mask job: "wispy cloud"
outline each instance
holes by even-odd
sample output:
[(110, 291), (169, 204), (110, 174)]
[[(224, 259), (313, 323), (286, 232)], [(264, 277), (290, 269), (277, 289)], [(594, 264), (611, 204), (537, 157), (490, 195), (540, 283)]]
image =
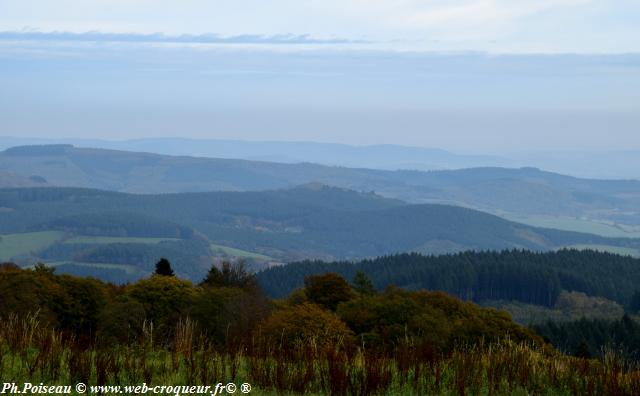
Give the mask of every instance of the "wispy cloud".
[(225, 36), (214, 34), (205, 34), (193, 35), (189, 34), (179, 35), (166, 35), (161, 33), (147, 34), (125, 33), (110, 33), (94, 31), (79, 33), (70, 32), (8, 31), (0, 31), (0, 40), (35, 41), (62, 41), (85, 42), (116, 42), (149, 43), (216, 44), (330, 44), (343, 44), (366, 43), (361, 40), (351, 40), (339, 38), (325, 39), (314, 38), (306, 34), (298, 35), (289, 34), (269, 35), (241, 35)]

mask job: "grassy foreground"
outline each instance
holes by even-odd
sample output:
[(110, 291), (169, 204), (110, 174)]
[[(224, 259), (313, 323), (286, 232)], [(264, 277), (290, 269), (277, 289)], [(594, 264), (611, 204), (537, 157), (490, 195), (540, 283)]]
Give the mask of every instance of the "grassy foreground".
[(246, 344), (217, 348), (195, 334), (194, 325), (190, 320), (179, 321), (175, 330), (175, 342), (166, 346), (153, 346), (153, 326), (145, 326), (143, 337), (128, 346), (109, 347), (83, 346), (73, 338), (40, 326), (34, 317), (23, 319), (11, 316), (0, 323), (0, 377), (5, 381), (67, 385), (81, 382), (91, 385), (136, 385), (144, 383), (158, 385), (214, 385), (219, 382), (250, 383), (253, 395), (372, 395), (376, 394), (399, 395), (640, 395), (640, 371), (623, 363), (612, 354), (607, 355), (603, 362), (567, 357), (545, 347), (536, 347), (508, 342), (471, 348), (462, 348), (447, 354), (439, 354), (427, 346), (413, 345), (408, 342), (400, 344), (392, 351), (376, 352), (359, 349), (345, 349), (338, 345), (317, 345), (311, 340), (304, 345), (288, 348), (255, 340)]

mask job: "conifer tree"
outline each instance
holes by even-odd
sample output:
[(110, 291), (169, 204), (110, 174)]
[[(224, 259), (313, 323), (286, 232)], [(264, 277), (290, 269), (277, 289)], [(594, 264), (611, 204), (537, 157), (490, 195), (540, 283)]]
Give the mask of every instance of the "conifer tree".
[(174, 271), (172, 270), (170, 262), (165, 258), (161, 258), (156, 264), (155, 274), (157, 275), (164, 276), (174, 276)]
[(354, 290), (360, 294), (365, 295), (371, 295), (376, 293), (375, 287), (369, 277), (362, 271), (358, 271), (355, 276), (352, 282), (352, 286)]

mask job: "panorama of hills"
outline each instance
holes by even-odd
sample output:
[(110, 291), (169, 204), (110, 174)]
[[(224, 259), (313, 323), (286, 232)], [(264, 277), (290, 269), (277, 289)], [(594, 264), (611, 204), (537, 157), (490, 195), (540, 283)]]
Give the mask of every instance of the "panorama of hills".
[(214, 261), (242, 259), (256, 270), (302, 260), (358, 260), (400, 253), (435, 255), (472, 251), (515, 249), (545, 252), (566, 248), (593, 249), (634, 256), (640, 254), (640, 182), (631, 180), (597, 180), (576, 178), (534, 169), (488, 167), (440, 171), (379, 170), (300, 163), (287, 163), (180, 156), (75, 147), (70, 145), (37, 145), (10, 148), (0, 153), (0, 258), (28, 266), (41, 261), (57, 267), (59, 271), (94, 276), (118, 283), (133, 281), (150, 273), (159, 256), (171, 259), (179, 275), (197, 280)]

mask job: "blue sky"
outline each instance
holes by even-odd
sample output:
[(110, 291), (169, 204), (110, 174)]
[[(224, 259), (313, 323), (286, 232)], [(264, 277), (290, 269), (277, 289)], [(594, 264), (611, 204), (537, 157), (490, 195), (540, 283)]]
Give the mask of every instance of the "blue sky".
[(44, 31), (132, 33), (162, 33), (170, 35), (215, 33), (221, 35), (308, 35), (318, 39), (337, 38), (374, 41), (395, 49), (406, 48), (428, 50), (466, 50), (500, 52), (610, 53), (637, 52), (640, 48), (640, 4), (635, 0), (330, 0), (93, 0), (1, 0), (0, 5), (0, 26), (2, 30), (17, 31), (25, 29)]
[(112, 0), (74, 1), (0, 1), (0, 135), (119, 138), (165, 136), (274, 140), (311, 140), (358, 144), (396, 143), (473, 151), (544, 149), (640, 148), (640, 3), (636, 1), (559, 0), (369, 1), (163, 1)]

